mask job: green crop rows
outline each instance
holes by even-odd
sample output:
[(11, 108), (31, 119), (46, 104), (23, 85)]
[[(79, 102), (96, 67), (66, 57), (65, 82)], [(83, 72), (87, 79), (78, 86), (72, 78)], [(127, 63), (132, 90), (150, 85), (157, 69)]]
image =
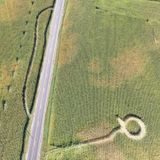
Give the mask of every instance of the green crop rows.
[[(135, 160), (148, 160), (150, 159), (157, 160), (156, 158), (160, 156), (158, 152), (160, 144), (160, 128), (158, 124), (160, 123), (160, 89), (160, 69), (160, 18), (160, 3), (155, 1), (137, 0), (124, 0), (120, 1), (112, 0), (92, 0), (88, 1), (84, 0), (69, 0), (67, 6), (60, 38), (59, 50), (57, 58), (57, 66), (55, 71), (47, 118), (46, 121), (45, 147), (67, 147), (74, 143), (78, 143), (85, 138), (85, 132), (79, 136), (82, 131), (86, 131), (98, 126), (107, 125), (110, 130), (118, 125), (115, 114), (123, 117), (129, 114), (136, 114), (142, 118), (147, 128), (147, 135), (142, 141), (134, 141), (130, 140), (124, 135), (119, 135), (111, 145), (113, 147), (107, 146), (103, 146), (110, 149), (103, 151), (108, 156), (112, 151), (115, 156), (114, 160), (118, 159)], [(94, 153), (97, 158), (100, 151), (97, 145), (97, 152)], [(62, 156), (57, 158), (65, 160)], [(97, 132), (101, 132), (99, 129)]]

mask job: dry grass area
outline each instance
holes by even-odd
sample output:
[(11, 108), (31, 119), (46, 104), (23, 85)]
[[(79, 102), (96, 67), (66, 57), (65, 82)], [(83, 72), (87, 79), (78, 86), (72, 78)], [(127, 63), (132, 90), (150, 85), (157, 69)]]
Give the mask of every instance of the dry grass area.
[(99, 58), (93, 58), (93, 59), (89, 61), (88, 66), (89, 67), (87, 67), (90, 72), (94, 73), (98, 73), (102, 71), (102, 67), (101, 62)]
[[(59, 47), (59, 51), (60, 53), (58, 59), (58, 67), (61, 67), (65, 65), (66, 64), (70, 63), (74, 58), (78, 52), (77, 49), (79, 34), (77, 33), (72, 32), (72, 28), (74, 27), (74, 22), (70, 17), (70, 12), (67, 12), (65, 16), (63, 24), (64, 28), (62, 31), (61, 36), (60, 44)], [(76, 3), (76, 5), (71, 5), (67, 7), (71, 10), (76, 10), (77, 2), (75, 2), (70, 4), (74, 4)]]
[(1, 4), (0, 5), (0, 21), (12, 21), (16, 20), (20, 15), (20, 11), (21, 13), (23, 6), (24, 8), (25, 2), (24, 0), (6, 0)]
[(119, 150), (114, 143), (109, 143), (107, 144), (103, 144), (97, 145), (96, 150), (96, 154), (95, 152), (96, 156), (96, 159), (99, 160), (127, 160), (125, 156), (123, 155), (122, 151)]
[(11, 89), (12, 86), (11, 85), (15, 75), (16, 74), (19, 67), (19, 63), (15, 61), (16, 62), (11, 62), (13, 63), (8, 65), (4, 64), (1, 64), (0, 67), (0, 84), (1, 96), (7, 95), (7, 94)]
[(93, 139), (99, 137), (106, 135), (108, 135), (111, 131), (112, 130), (109, 126), (104, 123), (102, 123), (98, 125), (93, 125), (92, 127), (85, 129), (79, 132), (77, 135), (78, 138), (84, 141), (85, 140)]
[(109, 79), (106, 75), (105, 77), (105, 73), (100, 77), (98, 77), (98, 80), (93, 74), (89, 79), (89, 83), (95, 86), (100, 87), (109, 87), (114, 88), (119, 86), (125, 81), (129, 81), (139, 76), (143, 76), (145, 73), (145, 67), (149, 60), (149, 59), (145, 53), (141, 53), (141, 51), (135, 49), (131, 49), (131, 50), (128, 51), (128, 50), (123, 53), (118, 54), (118, 56), (112, 59), (110, 63), (111, 68), (113, 69), (113, 73), (111, 77)]
[[(62, 33), (62, 37), (60, 46), (60, 50), (59, 52), (61, 53), (58, 58), (58, 67), (61, 67), (65, 65), (66, 64), (70, 63), (76, 54), (77, 52), (77, 40), (78, 34), (71, 34), (67, 33), (69, 34), (64, 33), (64, 36)], [(66, 32), (68, 31), (67, 29)], [(61, 45), (62, 44), (64, 45)]]
[[(159, 153), (160, 149), (160, 148), (156, 142), (155, 143), (155, 144), (153, 148), (152, 147), (153, 151), (150, 156), (152, 159), (154, 156), (154, 160), (159, 160), (160, 158), (160, 151)], [(149, 158), (148, 160), (150, 160)], [(157, 148), (157, 146), (158, 146), (158, 147)], [(146, 158), (146, 160), (147, 160), (147, 159)]]
[(9, 67), (5, 65), (4, 65), (0, 67), (0, 76), (1, 74), (0, 81), (0, 87), (1, 89), (5, 86), (9, 85), (11, 81), (11, 75), (9, 71)]
[(126, 51), (125, 53), (121, 54), (112, 60), (111, 61), (111, 65), (115, 73), (115, 76), (113, 76), (113, 81), (118, 81), (129, 80), (135, 77), (143, 74), (144, 72), (145, 66), (148, 60), (145, 54), (141, 54), (141, 51), (131, 50), (130, 52)]

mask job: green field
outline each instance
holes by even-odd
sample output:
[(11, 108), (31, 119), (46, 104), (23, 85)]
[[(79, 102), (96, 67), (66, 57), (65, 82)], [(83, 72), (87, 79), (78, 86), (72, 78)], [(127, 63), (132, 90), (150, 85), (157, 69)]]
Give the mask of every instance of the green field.
[(84, 148), (74, 149), (74, 148), (67, 150), (62, 151), (64, 152), (60, 151), (55, 151), (53, 154), (52, 152), (48, 154), (47, 160), (69, 160), (67, 159), (72, 160), (97, 160), (94, 157), (93, 151), (95, 151), (95, 150), (88, 147), (86, 147)]
[(0, 4), (4, 3), (4, 0), (0, 0)]
[[(160, 82), (160, 23), (160, 3), (156, 1), (139, 0), (124, 0), (120, 1), (112, 0), (68, 0), (60, 38), (59, 49), (57, 59), (57, 65), (54, 76), (48, 111), (48, 115), (46, 121), (45, 140), (44, 147), (50, 149), (54, 146), (59, 147), (68, 147), (72, 144), (97, 136), (101, 136), (105, 133), (109, 133), (114, 127), (119, 126), (115, 114), (123, 117), (129, 114), (134, 114), (142, 118), (147, 128), (147, 135), (143, 140), (137, 141), (130, 140), (124, 135), (120, 135), (110, 144), (105, 144), (102, 146), (91, 146), (91, 150), (96, 148), (94, 155), (94, 159), (106, 160), (108, 155), (108, 160), (140, 160), (158, 160), (160, 157), (159, 151), (160, 147), (160, 129), (159, 125), (160, 121)], [(68, 148), (68, 152), (62, 150), (58, 157), (57, 153), (49, 154), (48, 160), (54, 159), (63, 160), (67, 159), (63, 154), (73, 152)], [(71, 154), (76, 156), (72, 159), (78, 160), (80, 158), (73, 153)], [(98, 156), (102, 154), (101, 158)]]
[[(22, 149), (24, 134), (26, 130), (25, 126), (27, 121), (27, 117), (22, 103), (22, 89), (27, 69), (29, 64), (29, 60), (31, 55), (33, 46), (35, 25), (36, 17), (39, 12), (46, 7), (53, 5), (53, 0), (41, 0), (37, 1), (15, 0), (0, 0), (0, 64), (0, 160), (19, 160), (23, 150)], [(42, 55), (42, 50), (44, 38), (44, 32), (50, 12), (49, 10), (42, 14), (39, 20), (39, 29), (38, 27), (39, 36), (35, 58), (32, 68), (30, 72), (31, 77), (29, 77), (27, 87), (27, 98), (28, 107), (31, 108), (31, 104), (35, 87), (39, 68)]]

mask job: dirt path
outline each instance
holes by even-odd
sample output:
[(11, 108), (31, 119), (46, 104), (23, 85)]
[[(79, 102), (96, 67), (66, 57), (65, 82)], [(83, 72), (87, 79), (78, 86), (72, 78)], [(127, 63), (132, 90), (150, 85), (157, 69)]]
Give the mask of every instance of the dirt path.
[[(130, 139), (136, 141), (143, 139), (147, 134), (146, 126), (145, 125), (142, 119), (136, 115), (131, 114), (127, 114), (123, 119), (119, 117), (117, 117), (117, 120), (119, 124), (120, 125), (116, 127), (112, 129), (112, 130), (109, 134), (95, 138), (86, 140), (81, 142), (77, 144), (72, 144), (71, 146), (61, 147), (57, 147), (47, 152), (51, 152), (58, 149), (65, 149), (76, 148), (82, 147), (88, 145), (93, 145), (102, 144), (106, 143), (111, 142), (113, 141), (117, 134), (123, 134), (129, 138)], [(139, 126), (140, 129), (135, 133), (132, 133), (127, 130), (127, 125), (132, 121), (136, 122)]]

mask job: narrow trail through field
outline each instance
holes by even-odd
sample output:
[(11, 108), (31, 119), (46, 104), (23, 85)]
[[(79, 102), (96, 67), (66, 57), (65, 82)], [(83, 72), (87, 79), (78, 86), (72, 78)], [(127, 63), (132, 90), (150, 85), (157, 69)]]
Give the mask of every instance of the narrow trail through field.
[[(90, 139), (80, 142), (79, 143), (66, 146), (57, 146), (53, 149), (49, 150), (48, 153), (57, 150), (64, 149), (77, 148), (88, 145), (93, 145), (105, 143), (110, 142), (112, 142), (118, 133), (123, 134), (129, 138), (129, 139), (137, 141), (143, 139), (146, 135), (147, 134), (146, 127), (142, 119), (136, 115), (132, 114), (128, 114), (122, 119), (118, 116), (117, 115), (117, 120), (119, 124), (120, 125), (112, 129), (110, 133), (103, 136), (98, 137), (96, 138)], [(139, 126), (139, 130), (136, 132), (132, 132), (128, 131), (127, 126), (132, 121), (136, 122)]]
[(25, 78), (22, 91), (22, 96), (23, 106), (27, 116), (28, 116), (29, 119), (31, 115), (30, 110), (27, 104), (27, 85), (31, 71), (33, 64), (37, 48), (38, 40), (38, 34), (39, 22), (41, 15), (45, 12), (49, 10), (51, 10), (51, 13), (47, 23), (47, 25), (45, 29), (44, 42), (43, 48), (43, 52), (42, 52), (43, 54), (41, 59), (40, 68), (39, 67), (37, 82), (34, 93), (33, 101), (31, 106), (33, 105), (35, 97), (38, 84), (38, 81), (40, 73), (43, 60), (44, 52), (46, 47), (46, 43), (47, 39), (46, 40), (48, 28), (51, 17), (51, 16), (53, 9), (54, 6), (52, 5), (53, 6), (49, 6), (43, 9), (37, 14), (36, 19), (34, 30), (34, 40), (33, 44), (32, 53), (30, 58), (29, 63), (25, 77)]

